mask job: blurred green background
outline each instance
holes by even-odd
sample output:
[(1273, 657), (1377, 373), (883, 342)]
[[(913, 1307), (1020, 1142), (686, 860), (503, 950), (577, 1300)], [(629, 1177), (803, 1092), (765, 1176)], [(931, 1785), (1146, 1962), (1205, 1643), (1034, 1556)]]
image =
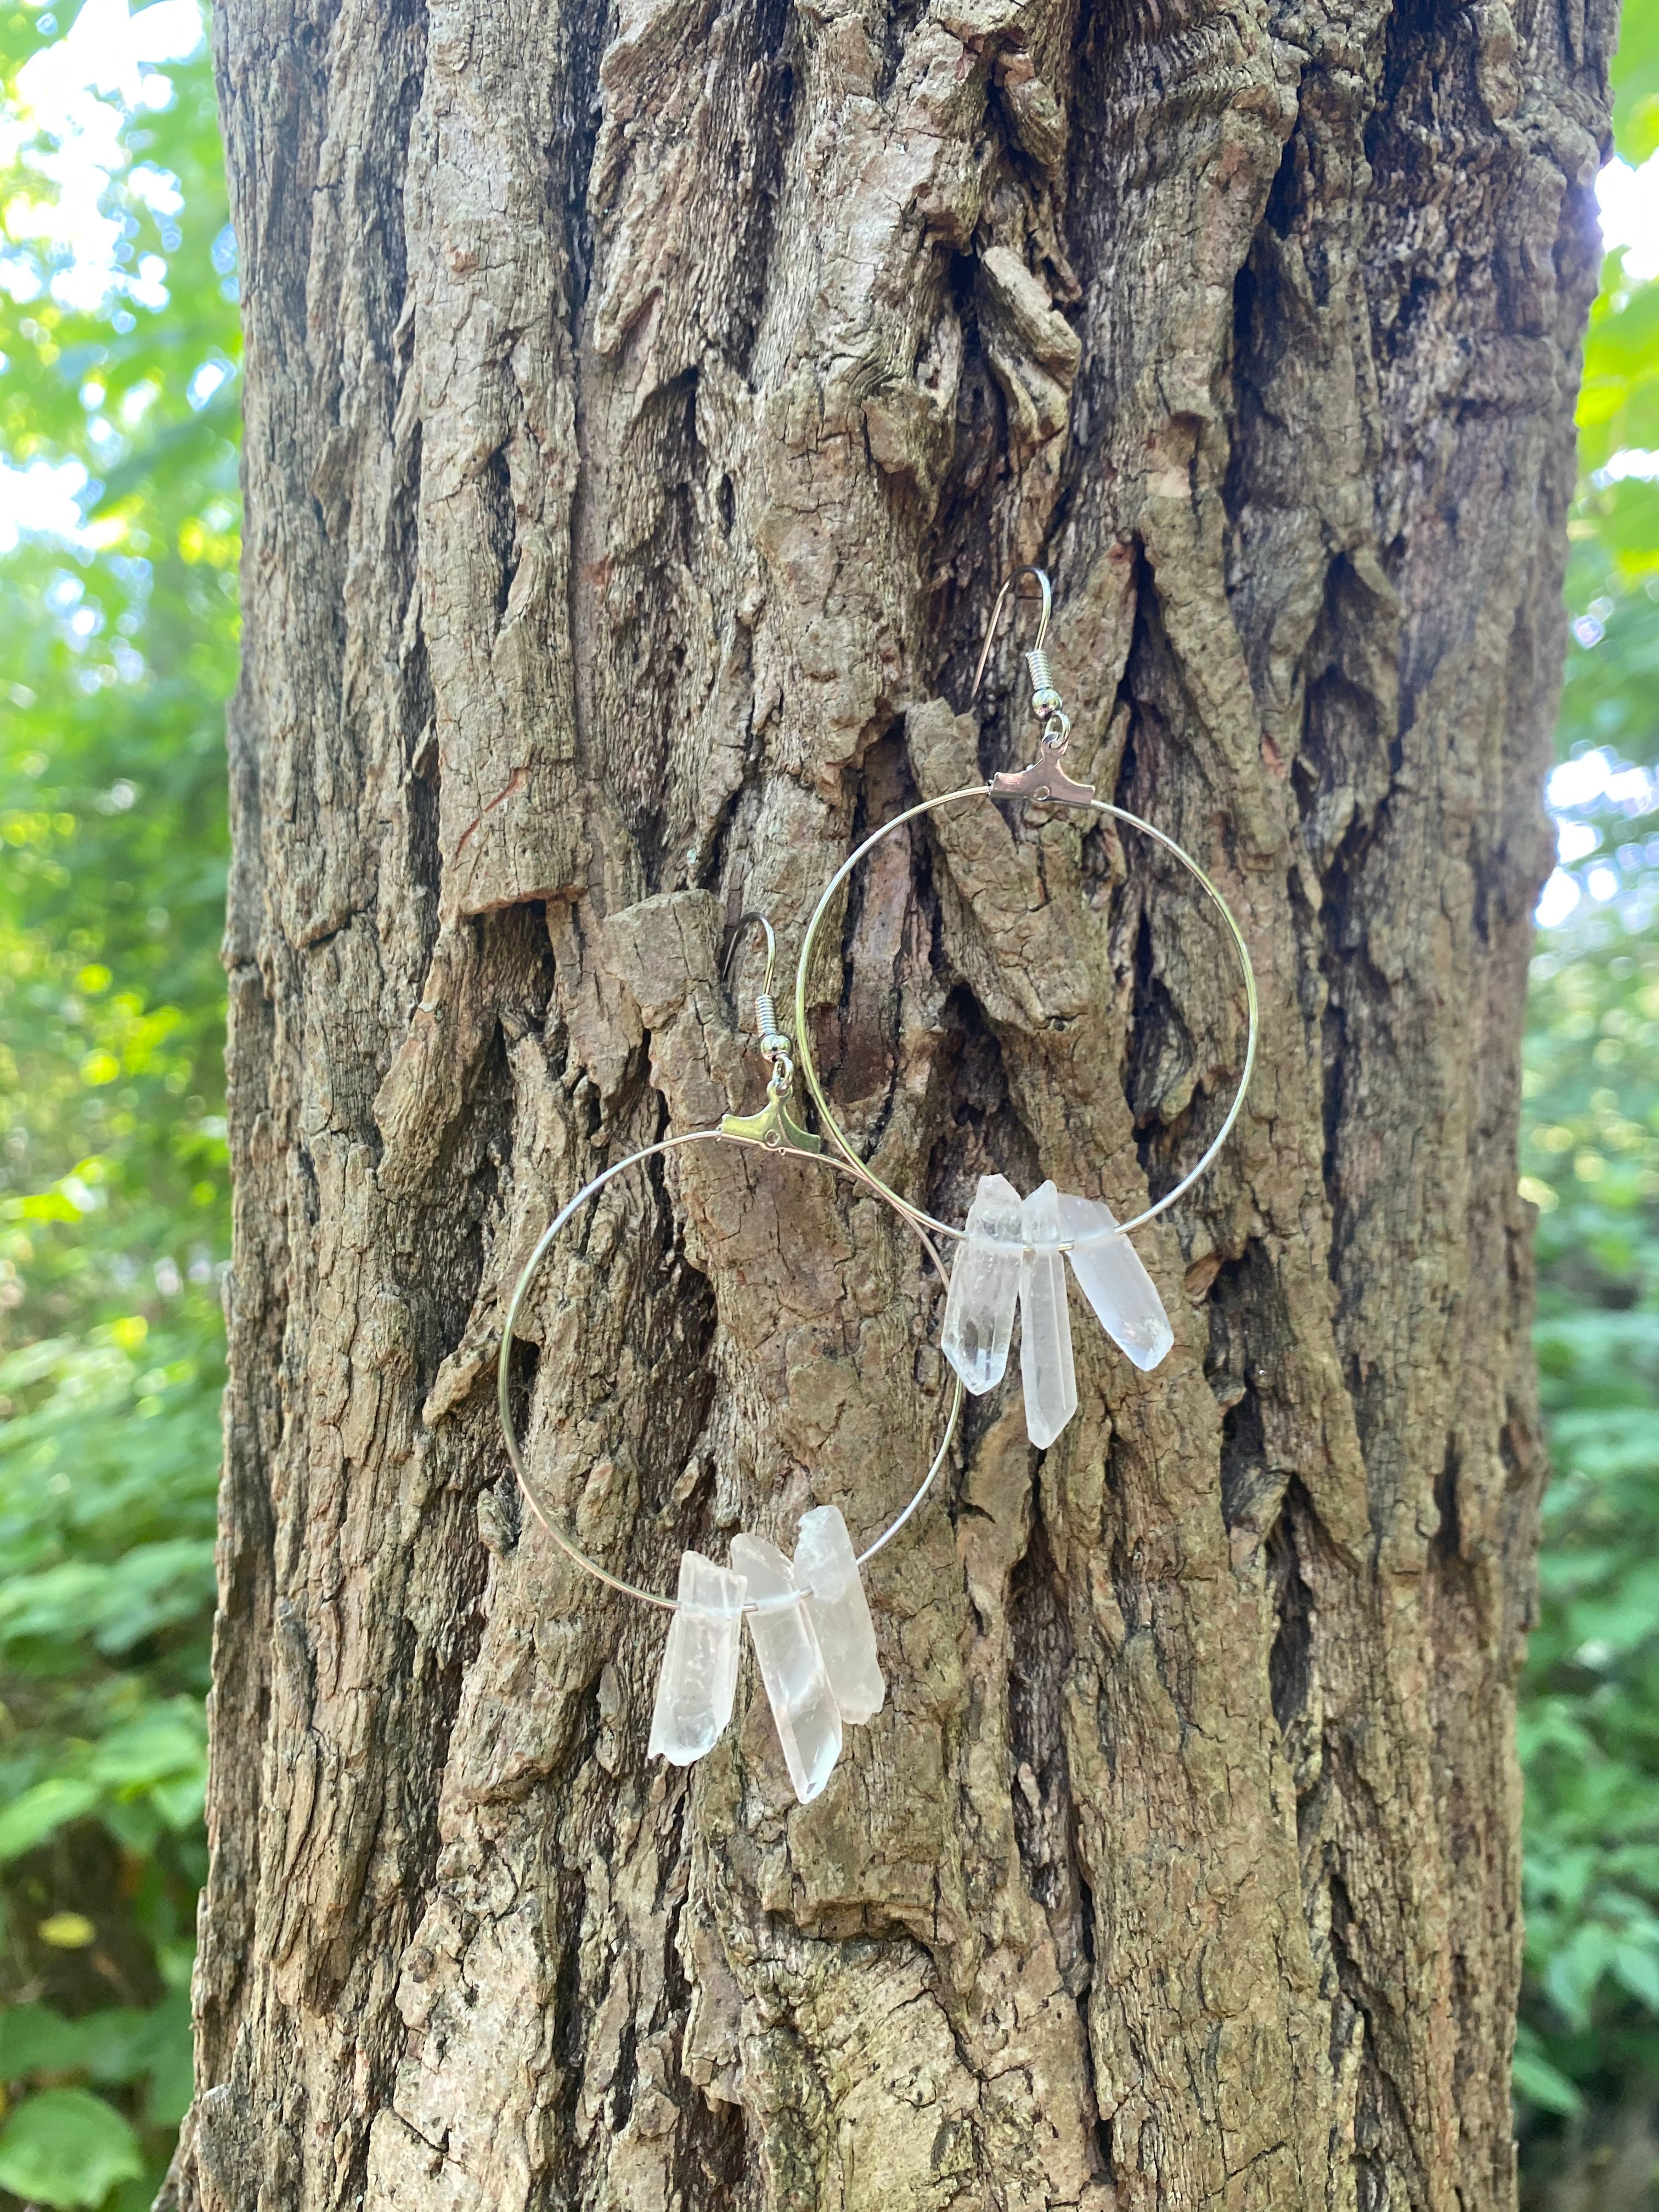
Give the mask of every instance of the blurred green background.
[[(198, 0), (68, 0), (60, 9), (0, 2), (0, 2205), (137, 2209), (155, 2193), (190, 2090), (187, 1986), (204, 1855), (201, 1815), (228, 1196), (222, 1116), (223, 706), (236, 671), (238, 286)], [(1552, 799), (1563, 858), (1542, 901), (1528, 1053), (1523, 1188), (1540, 1209), (1540, 1356), (1556, 1468), (1547, 1505), (1540, 1618), (1526, 1681), (1528, 1984), (1515, 2079), (1527, 2198), (1536, 2212), (1614, 2212), (1659, 2204), (1659, 0), (1632, 0), (1617, 74), (1620, 166), (1603, 182), (1612, 251), (1588, 347), (1569, 594), (1574, 627)]]

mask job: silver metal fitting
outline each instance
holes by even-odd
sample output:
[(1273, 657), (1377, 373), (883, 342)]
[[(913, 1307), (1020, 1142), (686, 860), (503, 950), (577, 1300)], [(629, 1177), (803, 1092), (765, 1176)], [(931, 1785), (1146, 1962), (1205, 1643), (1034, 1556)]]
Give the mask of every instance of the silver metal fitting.
[[(1062, 713), (1062, 696), (1054, 682), (1047, 651), (1039, 647), (1024, 654), (1032, 684), (1032, 709), (1043, 725), (1043, 744), (1052, 750), (1063, 745), (1069, 733), (1069, 720)], [(1058, 724), (1060, 734), (1054, 734)]]
[(792, 1038), (780, 1027), (774, 1000), (769, 993), (763, 992), (757, 995), (756, 1008), (759, 1046), (762, 1052), (775, 1058), (790, 1054), (793, 1048)]
[[(822, 1140), (799, 1126), (789, 1113), (787, 1104), (795, 1076), (792, 1037), (781, 1028), (771, 990), (776, 947), (773, 927), (766, 916), (752, 909), (738, 919), (738, 933), (750, 922), (758, 926), (766, 940), (767, 959), (762, 989), (756, 995), (756, 1028), (759, 1048), (771, 1061), (767, 1103), (758, 1114), (723, 1115), (718, 1133), (775, 1149), (816, 1154), (822, 1150)], [(722, 975), (728, 973), (737, 939), (735, 934), (722, 966)]]
[[(1052, 610), (1052, 589), (1047, 573), (1035, 567), (1024, 567), (1009, 577), (1000, 590), (981, 652), (970, 696), (977, 696), (985, 673), (1003, 604), (1023, 579), (1029, 576), (1036, 582), (1041, 608), (1036, 642), (1024, 655), (1032, 689), (1031, 708), (1042, 726), (1042, 749), (1051, 757), (1064, 752), (1070, 740), (1071, 729), (1046, 648), (1046, 638)], [(1007, 790), (1006, 777), (994, 779), (999, 792)], [(1042, 793), (1031, 795), (1048, 795), (1046, 786)], [(1073, 797), (1066, 803), (1079, 803)]]

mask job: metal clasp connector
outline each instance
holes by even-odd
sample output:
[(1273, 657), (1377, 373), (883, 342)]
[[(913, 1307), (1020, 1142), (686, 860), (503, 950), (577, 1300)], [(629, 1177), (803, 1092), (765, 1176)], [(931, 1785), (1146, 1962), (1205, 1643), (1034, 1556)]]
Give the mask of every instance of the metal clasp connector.
[(1045, 571), (1030, 564), (1015, 571), (1003, 584), (994, 607), (975, 676), (970, 698), (978, 696), (1006, 599), (1026, 576), (1037, 583), (1041, 605), (1036, 641), (1024, 655), (1031, 687), (1031, 708), (1042, 724), (1040, 760), (1023, 770), (1000, 773), (993, 777), (990, 787), (994, 795), (1042, 799), (1061, 805), (1090, 805), (1094, 800), (1094, 787), (1077, 783), (1058, 764), (1070, 742), (1071, 725), (1054, 678), (1045, 644), (1052, 613), (1052, 586)]
[(787, 1109), (794, 1079), (792, 1038), (780, 1027), (771, 992), (776, 951), (775, 933), (768, 918), (756, 910), (740, 915), (722, 968), (722, 976), (729, 972), (732, 958), (744, 927), (753, 922), (765, 933), (767, 960), (763, 988), (755, 999), (758, 1048), (772, 1060), (766, 1106), (751, 1115), (726, 1115), (719, 1125), (722, 1134), (765, 1145), (772, 1149), (792, 1149), (815, 1154), (822, 1151), (822, 1140), (800, 1127)]

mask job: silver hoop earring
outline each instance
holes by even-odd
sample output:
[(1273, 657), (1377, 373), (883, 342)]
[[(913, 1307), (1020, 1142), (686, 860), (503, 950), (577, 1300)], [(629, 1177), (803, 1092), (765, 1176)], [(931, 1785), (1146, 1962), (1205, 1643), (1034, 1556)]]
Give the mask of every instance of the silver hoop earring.
[[(810, 1162), (867, 1183), (795, 1121), (788, 1109), (794, 1075), (791, 1038), (779, 1028), (770, 990), (775, 952), (775, 932), (763, 915), (745, 914), (737, 927), (758, 923), (769, 947), (764, 985), (756, 1001), (759, 1048), (772, 1062), (766, 1104), (754, 1115), (726, 1114), (715, 1127), (668, 1136), (611, 1164), (582, 1187), (548, 1224), (519, 1277), (507, 1307), (498, 1361), (496, 1402), (507, 1454), (526, 1504), (556, 1545), (581, 1570), (616, 1592), (672, 1614), (656, 1692), (647, 1753), (686, 1766), (712, 1748), (730, 1720), (735, 1697), (740, 1622), (745, 1620), (796, 1795), (809, 1802), (825, 1787), (843, 1745), (843, 1724), (866, 1722), (881, 1709), (886, 1693), (861, 1572), (917, 1511), (948, 1456), (961, 1412), (963, 1386), (956, 1377), (943, 1437), (914, 1495), (861, 1553), (855, 1551), (839, 1508), (820, 1505), (803, 1515), (793, 1560), (765, 1540), (741, 1533), (732, 1540), (728, 1569), (690, 1549), (682, 1555), (675, 1596), (639, 1587), (586, 1555), (538, 1497), (524, 1465), (511, 1406), (510, 1368), (518, 1320), (542, 1264), (562, 1232), (611, 1182), (646, 1163), (702, 1142), (742, 1147)], [(950, 1280), (933, 1237), (909, 1209), (880, 1193), (919, 1243), (942, 1287)]]
[[(1111, 1340), (1143, 1371), (1160, 1364), (1174, 1341), (1163, 1301), (1128, 1237), (1174, 1205), (1210, 1169), (1237, 1121), (1255, 1066), (1260, 1010), (1253, 969), (1241, 927), (1215, 883), (1192, 856), (1154, 824), (1096, 796), (1093, 787), (1075, 781), (1060, 765), (1072, 733), (1045, 647), (1053, 608), (1050, 580), (1042, 569), (1027, 566), (1007, 578), (997, 597), (969, 696), (978, 696), (1005, 601), (1025, 576), (1036, 579), (1042, 604), (1036, 643), (1024, 655), (1041, 733), (1038, 757), (1030, 766), (925, 800), (901, 812), (865, 839), (830, 879), (802, 938), (795, 981), (795, 1018), (801, 1069), (824, 1132), (848, 1166), (923, 1231), (956, 1243), (942, 1348), (965, 1389), (978, 1395), (997, 1386), (1006, 1369), (1017, 1304), (1022, 1323), (1021, 1369), (1030, 1441), (1042, 1449), (1056, 1440), (1078, 1404), (1063, 1255), (1068, 1255), (1079, 1288)], [(964, 1230), (935, 1218), (884, 1183), (853, 1149), (828, 1100), (810, 1046), (806, 983), (817, 933), (842, 884), (882, 842), (913, 821), (973, 801), (1040, 804), (1091, 811), (1140, 833), (1173, 856), (1193, 877), (1221, 917), (1240, 966), (1248, 1013), (1248, 1038), (1238, 1086), (1218, 1132), (1195, 1165), (1157, 1201), (1122, 1224), (1103, 1202), (1060, 1193), (1048, 1181), (1024, 1199), (1000, 1175), (981, 1177)]]

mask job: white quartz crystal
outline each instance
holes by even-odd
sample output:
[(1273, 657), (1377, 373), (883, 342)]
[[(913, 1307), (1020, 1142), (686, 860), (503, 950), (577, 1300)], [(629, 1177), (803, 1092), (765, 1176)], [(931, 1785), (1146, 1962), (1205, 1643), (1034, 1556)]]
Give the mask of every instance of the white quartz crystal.
[(730, 1720), (734, 1698), (744, 1583), (741, 1575), (723, 1569), (690, 1549), (681, 1555), (677, 1609), (672, 1618), (659, 1678), (648, 1746), (649, 1755), (661, 1754), (676, 1765), (689, 1765), (711, 1749)]
[(1016, 1302), (1020, 1285), (1021, 1201), (1016, 1189), (1001, 1175), (981, 1177), (966, 1224), (965, 1240), (958, 1245), (953, 1261), (942, 1340), (943, 1352), (969, 1392), (981, 1395), (998, 1385), (1006, 1372)]
[(795, 1580), (804, 1588), (833, 1695), (844, 1723), (863, 1723), (879, 1711), (884, 1701), (884, 1681), (879, 1667), (873, 1626), (850, 1536), (840, 1510), (828, 1506), (812, 1509), (803, 1516), (793, 1564)]
[(1061, 1194), (1059, 1199), (1059, 1216), (1063, 1238), (1072, 1244), (1070, 1260), (1079, 1285), (1107, 1334), (1133, 1363), (1144, 1370), (1157, 1367), (1172, 1346), (1173, 1334), (1158, 1292), (1130, 1241), (1118, 1230), (1115, 1217), (1105, 1203)]
[(1054, 1183), (1048, 1181), (1024, 1201), (1022, 1219), (1024, 1248), (1020, 1261), (1021, 1366), (1028, 1434), (1032, 1443), (1044, 1449), (1054, 1443), (1076, 1411), (1078, 1403), (1064, 1263), (1058, 1248), (1061, 1239), (1059, 1196)]
[(842, 1721), (805, 1597), (786, 1557), (773, 1544), (744, 1533), (732, 1539), (732, 1565), (745, 1582), (750, 1633), (793, 1786), (800, 1802), (810, 1802), (823, 1792), (843, 1744)]

